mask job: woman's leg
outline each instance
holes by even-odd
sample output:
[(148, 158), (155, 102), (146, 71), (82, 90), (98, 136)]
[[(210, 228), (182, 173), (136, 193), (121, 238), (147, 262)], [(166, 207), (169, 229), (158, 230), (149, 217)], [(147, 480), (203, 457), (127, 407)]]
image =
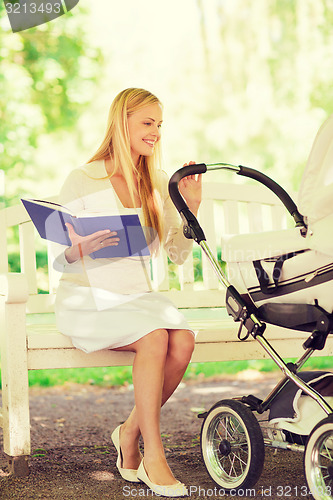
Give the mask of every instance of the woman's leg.
[(164, 382), (162, 394), (162, 406), (168, 400), (178, 386), (181, 381), (191, 359), (195, 343), (194, 335), (188, 330), (169, 330), (169, 337), (168, 350), (164, 373)]
[(123, 458), (123, 468), (137, 468), (133, 464), (129, 464), (128, 456), (138, 452), (137, 443), (141, 432), (144, 443), (144, 450), (145, 466), (151, 481), (157, 484), (172, 484), (176, 482), (166, 462), (160, 431), (160, 414), (165, 365), (168, 349), (168, 331), (163, 329), (153, 331), (136, 342), (118, 350), (131, 350), (136, 353), (133, 365), (133, 378), (135, 401), (135, 422), (131, 418), (132, 425), (127, 420), (121, 429), (120, 439)]
[(124, 459), (123, 468), (137, 468), (140, 462), (140, 457), (138, 445), (140, 434), (143, 436), (145, 453), (145, 466), (151, 481), (160, 484), (171, 484), (176, 481), (167, 465), (160, 435), (160, 408), (167, 400), (178, 386), (189, 363), (194, 347), (194, 338), (192, 333), (187, 330), (157, 330), (147, 335), (134, 344), (118, 350), (134, 350), (136, 354), (133, 369), (133, 379), (136, 405), (126, 422), (122, 425), (121, 434), (121, 445)]

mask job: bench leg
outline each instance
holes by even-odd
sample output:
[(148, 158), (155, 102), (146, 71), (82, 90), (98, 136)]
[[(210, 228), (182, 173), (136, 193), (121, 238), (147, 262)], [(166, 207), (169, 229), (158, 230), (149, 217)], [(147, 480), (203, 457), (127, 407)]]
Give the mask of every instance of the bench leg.
[(29, 475), (29, 466), (28, 457), (26, 456), (19, 456), (13, 457), (7, 456), (8, 458), (8, 465), (9, 473), (11, 476), (18, 477), (25, 477)]
[(3, 428), (3, 451), (7, 456), (14, 457), (12, 461), (12, 467), (16, 470), (18, 467), (15, 462), (21, 462), (18, 458), (30, 455), (30, 426), (29, 403), (29, 391), (26, 338), (25, 325), (25, 304), (4, 304), (0, 302), (1, 306), (0, 311), (1, 316), (0, 321), (1, 329), (1, 364), (2, 386), (2, 418), (1, 420)]

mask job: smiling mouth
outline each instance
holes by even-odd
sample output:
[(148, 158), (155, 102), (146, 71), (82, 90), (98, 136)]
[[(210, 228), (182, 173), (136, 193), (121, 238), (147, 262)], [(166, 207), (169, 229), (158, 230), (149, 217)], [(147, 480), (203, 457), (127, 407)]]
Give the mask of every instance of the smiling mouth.
[(151, 147), (154, 147), (155, 143), (155, 141), (153, 140), (145, 140), (144, 138), (143, 142), (144, 142)]

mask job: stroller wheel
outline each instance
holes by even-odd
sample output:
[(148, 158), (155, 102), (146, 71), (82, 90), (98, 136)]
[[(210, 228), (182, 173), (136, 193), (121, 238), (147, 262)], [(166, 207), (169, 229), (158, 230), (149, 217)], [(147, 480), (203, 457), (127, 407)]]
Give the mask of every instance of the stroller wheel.
[(201, 452), (208, 473), (218, 486), (222, 487), (226, 493), (232, 493), (252, 487), (260, 477), (263, 468), (265, 451), (263, 436), (257, 420), (249, 408), (239, 401), (231, 400), (222, 400), (214, 405), (207, 414), (201, 429)]
[(309, 489), (315, 500), (328, 500), (333, 499), (333, 413), (319, 422), (314, 428), (309, 436), (304, 455), (304, 470)]

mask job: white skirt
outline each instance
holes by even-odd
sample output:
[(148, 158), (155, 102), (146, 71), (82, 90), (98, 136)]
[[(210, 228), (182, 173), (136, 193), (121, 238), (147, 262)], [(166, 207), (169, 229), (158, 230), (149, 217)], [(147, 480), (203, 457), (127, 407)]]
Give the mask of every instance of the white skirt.
[(149, 333), (157, 329), (186, 329), (193, 333), (184, 316), (169, 299), (156, 292), (150, 292), (128, 295), (118, 294), (99, 288), (81, 286), (64, 280), (60, 282), (56, 297), (55, 309), (57, 326), (60, 332), (70, 337), (74, 346), (87, 353), (105, 349), (111, 349), (128, 345), (138, 340)]

